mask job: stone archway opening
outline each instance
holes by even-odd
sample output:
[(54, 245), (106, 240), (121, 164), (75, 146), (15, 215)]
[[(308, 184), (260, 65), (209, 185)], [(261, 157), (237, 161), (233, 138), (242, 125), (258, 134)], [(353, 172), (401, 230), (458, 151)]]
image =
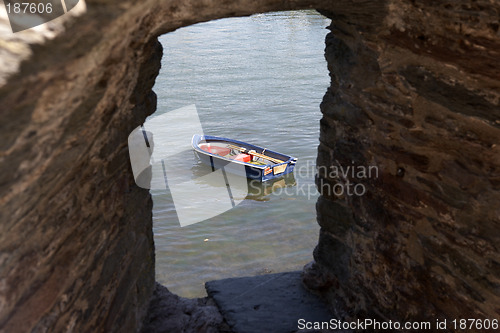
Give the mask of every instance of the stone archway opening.
[[(318, 226), (315, 217), (315, 206), (318, 195), (314, 181), (320, 114), (319, 105), (330, 82), (324, 57), (324, 41), (330, 20), (313, 10), (304, 11), (275, 12), (247, 17), (222, 19), (180, 29), (159, 38), (163, 46), (162, 68), (153, 88), (158, 98), (157, 111), (150, 117), (158, 117), (166, 112), (191, 104), (196, 105), (205, 134), (228, 137), (263, 145), (271, 149), (288, 153), (299, 158), (294, 175), (265, 185), (249, 184), (248, 198), (233, 210), (199, 224), (180, 228), (169, 191), (152, 190), (154, 204), (153, 213), (153, 229), (155, 233), (156, 269), (157, 280), (176, 294), (189, 297), (200, 297), (205, 295), (203, 282), (220, 278), (299, 270), (312, 259), (312, 252), (317, 242)], [(197, 161), (190, 154), (180, 162), (179, 168), (199, 168)], [(211, 203), (205, 196), (192, 204), (194, 208), (198, 203), (202, 209)], [(200, 184), (200, 190), (210, 196), (211, 187)]]

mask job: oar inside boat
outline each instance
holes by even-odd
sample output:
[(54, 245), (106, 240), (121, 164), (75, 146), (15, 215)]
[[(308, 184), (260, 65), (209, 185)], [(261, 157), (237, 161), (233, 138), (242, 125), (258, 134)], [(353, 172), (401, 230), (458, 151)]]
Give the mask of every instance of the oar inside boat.
[(237, 145), (228, 144), (228, 147), (232, 149), (238, 150), (244, 153), (258, 157), (264, 159), (271, 161), (278, 164), (282, 163), (286, 162), (275, 158), (273, 158), (268, 156), (260, 153), (258, 153), (252, 150), (249, 150), (243, 147), (235, 146)]

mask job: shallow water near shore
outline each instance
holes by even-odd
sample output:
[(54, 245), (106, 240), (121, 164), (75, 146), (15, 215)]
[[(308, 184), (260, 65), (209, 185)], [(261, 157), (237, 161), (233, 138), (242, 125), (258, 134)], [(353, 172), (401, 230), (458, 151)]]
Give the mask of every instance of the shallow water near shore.
[[(297, 270), (312, 259), (312, 252), (317, 242), (319, 227), (315, 218), (315, 206), (317, 194), (314, 184), (314, 168), (319, 136), (320, 104), (330, 80), (324, 55), (324, 40), (330, 21), (313, 10), (260, 14), (249, 17), (218, 20), (187, 27), (159, 37), (164, 49), (161, 71), (153, 88), (158, 96), (158, 110), (152, 117), (191, 104), (196, 105), (205, 134), (234, 138), (298, 157), (298, 161), (294, 175), (263, 186), (251, 185), (249, 195), (235, 208), (203, 222), (180, 228), (170, 191), (151, 190), (153, 197), (153, 226), (156, 254), (156, 278), (173, 292), (186, 297), (205, 297), (204, 281), (222, 278)], [(203, 171), (203, 167), (191, 153), (179, 160), (168, 163), (178, 163), (194, 173)], [(200, 185), (200, 192), (210, 197), (210, 185)], [(195, 199), (194, 206), (204, 206), (204, 199)]]

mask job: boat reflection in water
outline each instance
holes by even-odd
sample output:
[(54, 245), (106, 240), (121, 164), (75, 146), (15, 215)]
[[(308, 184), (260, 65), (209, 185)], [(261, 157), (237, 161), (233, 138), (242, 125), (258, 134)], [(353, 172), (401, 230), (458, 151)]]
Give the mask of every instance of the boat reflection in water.
[(263, 183), (256, 180), (248, 180), (248, 194), (246, 198), (247, 199), (259, 201), (269, 201), (269, 195), (275, 191), (279, 191), (283, 192), (285, 188), (293, 187), (297, 184), (293, 172), (278, 179), (271, 180), (267, 182)]
[[(266, 182), (262, 182), (258, 180), (247, 179), (243, 177), (232, 175), (232, 177), (238, 177), (241, 181), (231, 183), (228, 188), (235, 200), (240, 201), (246, 199), (258, 201), (266, 201), (270, 200), (270, 195), (276, 191), (283, 191), (287, 188), (295, 186), (297, 183), (293, 173), (290, 173), (279, 178), (270, 180)], [(197, 183), (201, 189), (208, 191), (214, 187), (218, 188), (227, 186), (227, 185), (214, 178), (204, 176), (212, 172), (211, 168), (200, 162), (192, 167), (193, 177), (193, 181)], [(246, 197), (239, 197), (237, 196), (242, 193), (246, 193)], [(245, 184), (247, 188), (244, 188)]]

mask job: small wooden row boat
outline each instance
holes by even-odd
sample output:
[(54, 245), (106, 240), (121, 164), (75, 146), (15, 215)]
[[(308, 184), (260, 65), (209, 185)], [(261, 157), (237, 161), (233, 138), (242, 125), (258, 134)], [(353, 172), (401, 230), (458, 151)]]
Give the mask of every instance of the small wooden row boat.
[(195, 134), (192, 139), (192, 146), (196, 154), (203, 163), (212, 167), (212, 170), (223, 168), (229, 172), (252, 179), (258, 180), (263, 182), (283, 176), (292, 172), (296, 164), (297, 158), (240, 141), (221, 137), (200, 135)]

